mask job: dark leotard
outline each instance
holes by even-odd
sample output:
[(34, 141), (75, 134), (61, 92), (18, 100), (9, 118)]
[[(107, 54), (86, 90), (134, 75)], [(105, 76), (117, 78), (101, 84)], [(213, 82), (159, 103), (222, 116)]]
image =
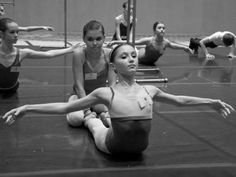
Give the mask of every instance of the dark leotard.
[(5, 65), (0, 64), (0, 91), (1, 93), (10, 92), (15, 92), (17, 89), (19, 85), (18, 79), (19, 77), (19, 72), (17, 68), (21, 66), (19, 59), (19, 49), (17, 49), (17, 52), (16, 57), (14, 61), (11, 66), (7, 67), (3, 66)]
[[(115, 91), (111, 88), (113, 94), (109, 111), (111, 119), (112, 124), (112, 128), (109, 128), (105, 143), (108, 149), (112, 154), (129, 153), (140, 153), (145, 150), (148, 144), (148, 139), (151, 126), (152, 112), (152, 108), (153, 104), (152, 99), (148, 92), (147, 92), (146, 88), (142, 91), (147, 93), (144, 93), (142, 97), (137, 96), (131, 98), (121, 94), (117, 91)], [(132, 105), (132, 107), (127, 106), (127, 104)], [(120, 105), (116, 107), (117, 103)]]
[[(127, 28), (129, 28), (122, 23), (121, 22), (119, 26), (120, 30), (120, 35), (122, 40), (126, 40), (127, 38)], [(113, 36), (112, 40), (118, 40), (116, 36), (116, 32)], [(132, 27), (132, 22), (130, 25), (130, 31)]]
[(89, 63), (86, 58), (86, 54), (84, 49), (83, 54), (84, 52), (84, 60), (83, 68), (84, 74), (84, 87), (86, 94), (86, 95), (90, 93), (96, 89), (100, 87), (102, 87), (106, 86), (106, 82), (108, 77), (109, 65), (109, 63), (104, 50), (103, 51), (105, 63), (106, 63), (105, 68), (98, 73), (96, 73), (97, 77), (96, 78), (92, 78), (88, 79), (85, 75), (94, 74), (93, 69)]
[[(154, 45), (155, 41), (153, 40), (149, 42), (145, 47), (145, 52), (144, 56), (140, 57), (139, 58), (139, 62), (140, 64), (149, 65), (154, 65), (155, 62), (163, 55), (164, 51), (166, 48), (166, 42), (163, 42), (163, 47), (161, 48), (157, 46)], [(142, 50), (141, 48), (140, 50)]]
[[(201, 47), (200, 42), (202, 39), (198, 38), (192, 38), (190, 39), (189, 48), (193, 50), (198, 51), (198, 48)], [(218, 46), (212, 41), (206, 41), (208, 42), (204, 42), (204, 45), (207, 47), (211, 48), (215, 48)]]

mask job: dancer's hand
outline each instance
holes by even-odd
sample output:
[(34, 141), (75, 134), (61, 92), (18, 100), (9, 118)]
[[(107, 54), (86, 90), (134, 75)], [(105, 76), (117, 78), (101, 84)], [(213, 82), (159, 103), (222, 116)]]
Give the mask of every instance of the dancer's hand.
[(43, 29), (49, 31), (55, 31), (53, 27), (48, 26), (44, 26)]
[(206, 54), (206, 59), (215, 59), (215, 56), (211, 54)]
[(107, 47), (112, 48), (113, 45), (115, 45), (115, 42), (113, 41), (109, 41), (111, 42), (107, 42)]
[(229, 58), (231, 58), (235, 59), (236, 57), (234, 54), (230, 54), (226, 56)]
[(194, 54), (194, 51), (188, 47), (185, 49), (184, 50), (184, 51), (190, 54)]
[(4, 119), (6, 124), (10, 125), (15, 122), (15, 120), (23, 116), (24, 116), (24, 115), (26, 112), (27, 111), (26, 106), (23, 106), (13, 109), (6, 113), (5, 114), (2, 118), (3, 119)]
[(212, 103), (211, 107), (225, 118), (231, 114), (231, 113), (235, 111), (235, 109), (230, 105), (220, 100), (216, 100)]

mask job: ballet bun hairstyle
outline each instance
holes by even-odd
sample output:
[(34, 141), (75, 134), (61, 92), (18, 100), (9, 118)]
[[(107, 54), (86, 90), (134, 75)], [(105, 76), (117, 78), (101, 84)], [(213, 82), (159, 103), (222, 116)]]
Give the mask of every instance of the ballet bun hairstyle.
[(0, 20), (0, 31), (5, 32), (8, 28), (7, 24), (14, 22), (16, 22), (9, 18), (3, 18), (1, 19)]
[(113, 63), (114, 63), (115, 58), (117, 54), (118, 49), (123, 46), (128, 45), (133, 47), (133, 45), (128, 43), (124, 43), (126, 44), (120, 44), (116, 46), (116, 47), (112, 49), (109, 56), (110, 56), (110, 62)]

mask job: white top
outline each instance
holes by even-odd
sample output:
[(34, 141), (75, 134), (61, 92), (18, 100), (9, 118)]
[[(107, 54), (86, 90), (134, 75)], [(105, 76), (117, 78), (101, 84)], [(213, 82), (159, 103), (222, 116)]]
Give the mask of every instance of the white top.
[(230, 34), (234, 36), (235, 39), (236, 37), (232, 32), (226, 31), (220, 32), (222, 31), (217, 31), (219, 32), (216, 32), (209, 36), (208, 39), (218, 46), (225, 46), (223, 42), (223, 36), (226, 34)]

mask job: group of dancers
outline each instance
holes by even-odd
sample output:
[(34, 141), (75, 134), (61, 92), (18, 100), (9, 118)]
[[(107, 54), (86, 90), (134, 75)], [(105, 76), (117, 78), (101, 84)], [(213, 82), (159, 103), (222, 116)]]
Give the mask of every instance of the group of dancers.
[[(104, 47), (105, 37), (105, 30), (103, 25), (97, 20), (92, 20), (83, 26), (83, 41), (86, 45), (81, 47), (80, 43), (68, 48), (46, 51), (37, 51), (27, 48), (19, 49), (14, 46), (18, 39), (19, 26), (14, 20), (7, 18), (2, 18), (0, 21), (0, 34), (1, 38), (0, 51), (0, 94), (12, 94), (17, 93), (19, 72), (15, 72), (12, 68), (19, 67), (22, 60), (26, 58), (31, 59), (52, 58), (70, 53), (73, 53), (72, 71), (73, 71), (73, 91), (67, 102), (38, 104), (27, 104), (11, 110), (1, 117), (10, 125), (29, 112), (55, 114), (65, 114), (68, 124), (74, 127), (86, 126), (92, 134), (97, 148), (104, 153), (111, 154), (141, 153), (147, 148), (153, 111), (153, 101), (173, 104), (177, 106), (192, 106), (205, 105), (219, 113), (225, 118), (235, 110), (232, 106), (218, 99), (204, 98), (180, 95), (175, 95), (167, 93), (156, 87), (151, 85), (139, 85), (135, 80), (135, 76), (139, 63), (150, 65), (157, 61), (167, 47), (175, 49), (182, 49), (191, 54), (195, 51), (196, 52), (198, 44), (189, 46), (174, 43), (165, 38), (165, 25), (161, 22), (155, 22), (153, 26), (154, 36), (145, 38), (135, 41), (135, 44), (141, 44), (146, 46), (137, 51), (135, 47), (129, 43), (123, 38), (117, 38), (108, 43), (109, 47)], [(123, 3), (124, 13), (127, 11), (127, 2)], [(199, 41), (200, 46), (209, 40), (204, 39)], [(116, 29), (116, 34), (120, 31)], [(121, 18), (116, 18), (117, 21)]]

